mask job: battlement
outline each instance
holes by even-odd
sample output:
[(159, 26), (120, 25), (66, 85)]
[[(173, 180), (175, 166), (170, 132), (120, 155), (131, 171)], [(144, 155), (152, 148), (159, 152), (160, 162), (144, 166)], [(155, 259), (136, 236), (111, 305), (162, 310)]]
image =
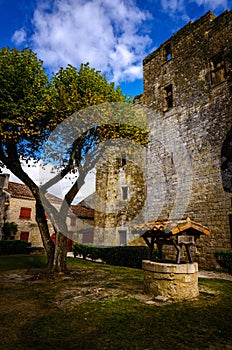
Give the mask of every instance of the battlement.
[(187, 24), (174, 34), (166, 41), (160, 45), (160, 47), (148, 55), (143, 61), (143, 65), (145, 65), (155, 58), (164, 47), (171, 41), (173, 46), (174, 45), (178, 43), (179, 41), (184, 39), (188, 39), (188, 37), (193, 35), (200, 30), (202, 35), (207, 31), (207, 32), (215, 28), (219, 23), (220, 26), (220, 22), (224, 22), (232, 19), (232, 11), (230, 10), (226, 10), (220, 15), (217, 18), (212, 11), (209, 11), (204, 15), (195, 21), (191, 21), (187, 23)]

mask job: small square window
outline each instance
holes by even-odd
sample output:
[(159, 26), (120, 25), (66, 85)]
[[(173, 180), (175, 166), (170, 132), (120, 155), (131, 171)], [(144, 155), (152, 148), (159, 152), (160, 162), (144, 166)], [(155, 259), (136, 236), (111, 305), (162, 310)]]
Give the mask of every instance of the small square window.
[(90, 232), (84, 232), (83, 235), (82, 239), (82, 243), (93, 243), (94, 241), (94, 235), (92, 231), (88, 231)]
[(29, 220), (31, 217), (31, 208), (29, 208), (21, 207), (20, 212), (20, 219), (25, 219)]

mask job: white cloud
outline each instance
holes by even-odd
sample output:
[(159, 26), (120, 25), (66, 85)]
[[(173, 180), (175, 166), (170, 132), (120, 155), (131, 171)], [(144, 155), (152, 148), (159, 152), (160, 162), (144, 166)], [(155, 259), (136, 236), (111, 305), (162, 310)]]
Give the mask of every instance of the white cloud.
[[(22, 161), (22, 167), (24, 171), (37, 185), (41, 185), (45, 183), (54, 176), (51, 165), (42, 166), (40, 162), (35, 163), (31, 160), (28, 162)], [(94, 168), (86, 176), (84, 185), (81, 188), (74, 200), (75, 204), (78, 203), (94, 193), (95, 191), (95, 179), (96, 173)], [(70, 174), (63, 179), (58, 182), (53, 186), (48, 189), (48, 192), (60, 198), (64, 198), (66, 194), (76, 179), (75, 175)], [(23, 182), (17, 177), (8, 169), (5, 167), (1, 169), (2, 173), (6, 173), (10, 174), (10, 178), (8, 179), (12, 182), (21, 183)]]
[(228, 1), (226, 0), (191, 0), (191, 2), (194, 2), (199, 6), (203, 5), (204, 7), (213, 11), (213, 10), (220, 9), (227, 9), (228, 7)]
[(26, 42), (27, 37), (26, 32), (24, 28), (20, 28), (22, 29), (17, 30), (13, 35), (11, 39), (14, 44), (17, 45), (21, 45), (21, 44)]
[(77, 67), (82, 63), (89, 62), (91, 66), (107, 74), (108, 77), (117, 83), (123, 81), (133, 81), (142, 77), (142, 61), (147, 53), (146, 49), (151, 45), (151, 41), (150, 37), (142, 32), (142, 25), (147, 19), (151, 19), (151, 15), (148, 12), (140, 10), (135, 4), (134, 0), (64, 0), (47, 1), (40, 0), (33, 16), (33, 23), (34, 33), (30, 39), (33, 50), (37, 52), (38, 56), (50, 70), (57, 71), (61, 66), (65, 67), (69, 63)]
[(203, 6), (205, 10), (224, 10), (228, 8), (228, 0), (161, 0), (161, 4), (164, 11), (165, 12), (171, 16), (175, 17), (176, 18), (181, 17), (183, 20), (188, 21), (193, 18), (192, 17), (190, 12), (189, 16), (187, 13), (188, 11), (188, 7), (189, 3), (195, 3), (198, 7)]
[(170, 12), (168, 13), (172, 14), (176, 12), (181, 12), (184, 8), (184, 0), (161, 0), (161, 3), (163, 8), (165, 12)]

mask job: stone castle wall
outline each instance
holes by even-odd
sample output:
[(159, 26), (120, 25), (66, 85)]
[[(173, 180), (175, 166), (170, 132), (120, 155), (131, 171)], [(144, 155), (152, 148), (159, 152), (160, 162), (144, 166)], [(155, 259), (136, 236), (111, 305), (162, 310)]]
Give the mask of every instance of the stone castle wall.
[[(173, 213), (177, 219), (187, 216), (207, 226), (211, 232), (211, 237), (201, 239), (198, 249), (200, 266), (212, 266), (215, 262), (213, 258), (213, 251), (221, 249), (231, 249), (231, 228), (229, 222), (229, 216), (232, 212), (231, 201), (232, 194), (225, 191), (222, 184), (221, 169), (221, 152), (223, 143), (231, 127), (232, 119), (231, 93), (227, 73), (229, 67), (224, 64), (223, 56), (232, 42), (232, 11), (227, 11), (217, 18), (210, 12), (194, 23), (190, 23), (174, 35), (157, 50), (144, 59), (144, 93), (142, 99), (146, 106), (153, 109), (162, 119), (160, 123), (156, 117), (150, 120), (152, 128), (148, 154), (147, 179), (148, 192), (153, 190), (154, 202), (150, 201), (151, 205), (148, 211), (148, 219), (157, 215), (154, 208), (160, 207), (160, 189), (164, 189), (163, 205), (159, 210), (160, 217), (170, 217)], [(158, 176), (154, 156), (158, 160), (159, 166), (162, 170), (162, 174)], [(154, 186), (155, 179), (161, 179), (162, 186)], [(180, 162), (182, 152), (186, 152), (184, 159)], [(177, 202), (180, 207), (173, 209)], [(163, 133), (160, 140), (161, 130)], [(158, 188), (156, 193), (154, 188)]]

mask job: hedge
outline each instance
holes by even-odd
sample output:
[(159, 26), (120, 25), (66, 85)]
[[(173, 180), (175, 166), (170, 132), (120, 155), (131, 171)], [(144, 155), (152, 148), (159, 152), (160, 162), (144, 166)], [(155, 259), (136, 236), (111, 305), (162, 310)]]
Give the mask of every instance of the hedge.
[(20, 254), (25, 254), (29, 252), (29, 248), (31, 244), (25, 241), (17, 240), (1, 240), (0, 243), (0, 255)]
[(227, 269), (228, 273), (232, 274), (232, 251), (218, 251), (214, 253), (214, 254), (220, 266), (226, 269)]
[[(142, 260), (146, 260), (148, 257), (148, 253), (149, 251), (147, 247), (143, 246), (128, 246), (106, 247), (96, 247), (84, 245), (76, 242), (73, 246), (74, 257), (78, 256), (82, 256), (84, 259), (89, 258), (93, 260), (97, 260), (100, 259), (101, 261), (111, 265), (123, 266), (127, 267), (140, 268), (142, 267)], [(152, 258), (155, 259), (158, 257), (158, 252), (155, 250)]]

